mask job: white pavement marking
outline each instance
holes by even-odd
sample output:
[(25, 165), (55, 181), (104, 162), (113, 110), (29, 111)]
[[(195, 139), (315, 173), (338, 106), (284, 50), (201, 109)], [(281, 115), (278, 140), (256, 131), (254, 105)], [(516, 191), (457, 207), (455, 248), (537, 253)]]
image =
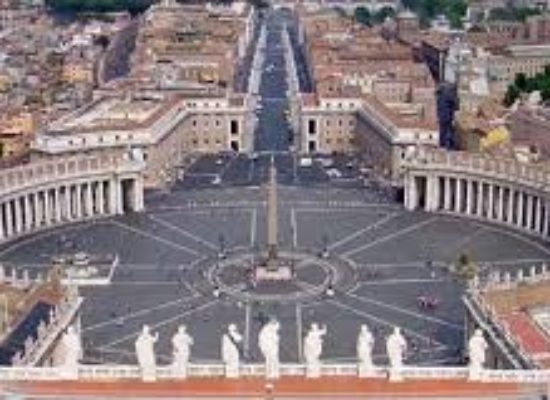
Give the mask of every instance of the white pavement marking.
[(296, 303), (296, 325), (297, 333), (296, 331), (297, 336), (298, 356), (298, 360), (302, 361), (303, 357), (302, 345), (303, 329), (302, 311), (302, 307), (300, 303)]
[[(332, 299), (327, 301), (333, 304), (338, 307), (376, 322), (377, 323), (388, 327), (392, 327), (396, 326), (396, 323), (393, 323), (370, 314), (363, 311), (358, 310), (351, 306), (342, 303), (336, 300)], [(432, 338), (409, 329), (405, 327), (401, 327), (403, 331), (407, 332), (411, 336), (413, 336), (428, 342), (431, 342), (440, 346), (446, 346), (443, 343), (439, 342)]]
[(111, 325), (122, 319), (131, 319), (145, 315), (155, 311), (179, 305), (190, 299), (189, 297), (179, 298), (179, 299), (160, 304), (153, 307), (142, 309), (138, 311), (129, 314), (118, 316), (114, 318), (110, 318), (101, 322), (91, 325), (85, 327), (81, 330), (84, 332), (92, 331), (103, 327)]
[[(434, 283), (439, 283), (447, 281), (441, 278), (434, 279), (426, 278), (420, 278), (418, 279), (393, 279), (381, 280), (369, 282), (361, 282), (353, 288), (356, 290), (362, 286), (372, 286), (387, 285), (403, 284)], [(349, 291), (352, 292), (354, 291)]]
[[(150, 326), (151, 330), (160, 328), (186, 316), (205, 309), (210, 307), (218, 302), (218, 300), (214, 299), (195, 308), (184, 312), (173, 317), (168, 318), (161, 321)], [(104, 348), (108, 348), (119, 344), (138, 336), (141, 331), (141, 327), (139, 330), (127, 335), (123, 336), (116, 340), (107, 343), (97, 347), (100, 349)]]
[(166, 221), (151, 214), (146, 214), (150, 219), (172, 230), (181, 234), (182, 236), (190, 238), (195, 241), (202, 244), (211, 249), (216, 250), (219, 248), (212, 243), (198, 236), (187, 231), (180, 227), (170, 223)]
[(254, 208), (251, 211), (251, 215), (250, 236), (250, 244), (251, 248), (254, 248), (256, 243), (257, 217), (257, 210), (258, 209)]
[(298, 244), (298, 227), (296, 219), (296, 210), (293, 208), (291, 208), (291, 222), (292, 236), (293, 248), (297, 248)]
[(435, 216), (407, 227), (398, 231), (385, 236), (380, 237), (374, 241), (370, 242), (344, 253), (345, 256), (348, 257), (359, 252), (373, 247), (379, 244), (416, 230), (438, 219)]
[(343, 244), (352, 240), (366, 232), (377, 228), (382, 225), (399, 216), (403, 215), (403, 212), (398, 212), (387, 215), (379, 220), (378, 220), (373, 223), (366, 226), (366, 227), (354, 232), (351, 234), (333, 243), (328, 246), (329, 250), (333, 250)]
[(145, 286), (149, 285), (164, 286), (176, 286), (180, 284), (179, 282), (173, 281), (115, 281), (110, 283), (110, 286)]
[(455, 324), (449, 322), (433, 316), (426, 315), (403, 308), (383, 302), (361, 296), (354, 294), (348, 293), (345, 295), (358, 300), (361, 302), (366, 303), (373, 304), (381, 308), (385, 308), (391, 310), (419, 319), (441, 325), (454, 330), (462, 331), (463, 327), (459, 325)]
[(110, 221), (111, 224), (120, 228), (149, 238), (164, 244), (186, 252), (195, 256), (200, 256), (200, 253), (187, 247), (169, 240), (150, 233), (125, 224), (117, 221)]

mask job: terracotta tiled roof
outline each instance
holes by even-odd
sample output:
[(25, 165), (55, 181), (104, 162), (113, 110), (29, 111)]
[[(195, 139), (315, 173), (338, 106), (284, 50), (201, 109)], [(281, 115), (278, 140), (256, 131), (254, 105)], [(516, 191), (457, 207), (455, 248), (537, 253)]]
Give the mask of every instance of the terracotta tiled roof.
[(537, 327), (532, 319), (525, 312), (517, 312), (506, 316), (503, 319), (507, 324), (511, 334), (514, 335), (521, 344), (525, 351), (531, 354), (543, 353), (550, 352), (550, 342), (544, 333)]

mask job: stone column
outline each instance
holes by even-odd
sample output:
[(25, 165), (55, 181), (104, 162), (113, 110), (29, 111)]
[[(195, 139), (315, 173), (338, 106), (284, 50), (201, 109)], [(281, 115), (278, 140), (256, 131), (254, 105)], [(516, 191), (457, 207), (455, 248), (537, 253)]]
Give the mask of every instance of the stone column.
[(82, 186), (79, 182), (76, 185), (75, 201), (76, 215), (76, 219), (79, 220), (81, 219), (83, 215), (82, 204)]
[(524, 226), (523, 222), (524, 206), (524, 194), (521, 190), (518, 192), (517, 213), (517, 224), (520, 228)]
[(19, 198), (15, 198), (14, 203), (15, 228), (15, 233), (20, 234), (23, 230), (23, 217), (21, 203), (21, 199)]
[(7, 237), (11, 237), (13, 234), (14, 228), (13, 223), (12, 202), (13, 201), (9, 200), (5, 202), (4, 207), (5, 205), (6, 226), (6, 232), (5, 232)]
[[(3, 211), (4, 205), (2, 204), (0, 204), (0, 240), (4, 239), (6, 235), (5, 236), (5, 232), (4, 225), (5, 219)], [(2, 283), (1, 276), (0, 278), (0, 283)], [(0, 269), (2, 268), (0, 264)]]
[(545, 198), (544, 200), (543, 217), (543, 223), (542, 232), (544, 237), (547, 237), (549, 232), (549, 204), (548, 202)]
[(451, 205), (451, 182), (449, 177), (444, 177), (444, 204), (443, 206), (445, 211), (450, 211)]
[(53, 203), (54, 201), (54, 218), (57, 223), (61, 222), (61, 215), (62, 213), (60, 201), (61, 200), (60, 191), (60, 187), (56, 187), (53, 192), (54, 194)]
[(123, 211), (122, 202), (121, 183), (115, 179), (111, 179), (109, 182), (109, 212), (111, 215), (122, 214)]
[(504, 188), (503, 186), (499, 186), (499, 198), (498, 203), (497, 218), (500, 222), (504, 222)]
[(532, 229), (533, 221), (533, 210), (534, 206), (533, 202), (534, 198), (531, 194), (527, 194), (527, 205), (526, 228), (530, 230)]
[(473, 183), (469, 178), (466, 182), (466, 213), (470, 216), (473, 212), (473, 193), (474, 189), (473, 187)]
[(509, 186), (508, 202), (508, 206), (506, 222), (512, 224), (513, 224), (514, 219), (515, 201), (515, 193), (513, 188)]
[(98, 206), (98, 213), (102, 216), (105, 212), (105, 198), (104, 181), (102, 180), (98, 182), (97, 191), (98, 198), (97, 202)]
[(24, 196), (24, 197), (25, 229), (27, 231), (31, 231), (34, 225), (34, 216), (31, 207), (30, 193)]
[[(134, 181), (134, 211), (136, 212), (143, 211), (144, 208), (143, 183), (142, 179), (139, 175)], [(434, 192), (437, 196), (437, 189), (438, 188), (434, 189)], [(435, 183), (437, 186), (437, 181)], [(437, 203), (437, 198), (436, 201)]]
[(47, 189), (43, 191), (44, 199), (44, 213), (45, 221), (46, 225), (50, 225), (52, 220), (52, 214), (51, 201), (50, 196), (49, 189)]
[(89, 218), (90, 217), (94, 215), (93, 204), (93, 190), (92, 183), (91, 181), (87, 183), (85, 190), (86, 194), (85, 193), (86, 203), (86, 214)]
[(536, 201), (535, 216), (535, 222), (534, 220), (535, 227), (535, 231), (539, 233), (543, 232), (542, 231), (542, 199), (540, 196), (536, 196), (534, 200)]
[(462, 179), (458, 177), (456, 178), (455, 187), (455, 212), (460, 213), (462, 210), (462, 185), (461, 183)]
[(65, 192), (64, 196), (65, 198), (65, 218), (70, 221), (72, 218), (72, 198), (71, 193), (72, 187), (68, 185), (66, 186), (65, 187)]
[(40, 227), (42, 224), (43, 211), (41, 207), (41, 200), (39, 194), (39, 192), (35, 192), (33, 195), (33, 207), (34, 211), (35, 227)]
[(478, 181), (477, 184), (477, 208), (476, 212), (477, 216), (483, 217), (483, 213), (484, 195), (484, 191), (483, 189), (484, 185), (482, 181)]
[(487, 218), (492, 219), (494, 218), (494, 188), (495, 188), (494, 184), (490, 183), (489, 184), (488, 204), (488, 207)]

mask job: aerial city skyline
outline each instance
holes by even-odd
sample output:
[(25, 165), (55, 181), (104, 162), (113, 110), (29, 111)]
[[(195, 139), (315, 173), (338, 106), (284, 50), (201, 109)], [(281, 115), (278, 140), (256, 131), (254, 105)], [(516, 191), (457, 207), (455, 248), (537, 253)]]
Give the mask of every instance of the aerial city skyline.
[(550, 171), (546, 136), (550, 134), (550, 15), (547, 1), (451, 0), (350, 0), (193, 2), (174, 0), (0, 0), (0, 393), (7, 398), (227, 398), (380, 398), (486, 398), (539, 399), (550, 396)]

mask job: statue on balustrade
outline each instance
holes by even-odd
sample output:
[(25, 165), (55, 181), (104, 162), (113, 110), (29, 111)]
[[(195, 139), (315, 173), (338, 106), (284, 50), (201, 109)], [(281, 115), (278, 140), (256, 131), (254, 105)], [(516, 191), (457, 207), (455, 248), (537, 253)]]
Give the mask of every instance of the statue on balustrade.
[(69, 326), (64, 334), (63, 334), (61, 343), (62, 349), (62, 361), (60, 365), (63, 371), (63, 376), (66, 378), (78, 379), (78, 373), (79, 361), (81, 360), (83, 353), (81, 339), (79, 334), (73, 326)]
[(187, 332), (185, 325), (180, 325), (177, 332), (172, 338), (173, 354), (173, 360), (172, 365), (175, 375), (180, 378), (187, 378), (187, 369), (189, 361), (190, 355), (191, 347), (194, 343), (193, 339)]
[(319, 327), (317, 323), (312, 323), (310, 328), (304, 340), (304, 355), (306, 362), (306, 376), (314, 378), (320, 376), (320, 369), (321, 365), (320, 358), (323, 348), (323, 336), (326, 334), (327, 330), (326, 326)]
[(401, 380), (401, 370), (407, 349), (407, 343), (401, 332), (400, 327), (394, 327), (394, 329), (387, 339), (386, 344), (386, 349), (389, 360), (390, 370), (390, 380)]
[(279, 335), (280, 325), (278, 321), (272, 319), (263, 326), (259, 334), (258, 344), (265, 361), (265, 365), (266, 377), (269, 379), (277, 379), (279, 376), (279, 343), (280, 339)]
[(225, 365), (226, 377), (229, 378), (239, 378), (240, 349), (240, 344), (243, 339), (242, 335), (238, 331), (236, 324), (230, 324), (228, 327), (227, 332), (223, 334), (222, 339), (221, 347), (222, 359)]
[(148, 325), (144, 325), (141, 333), (138, 337), (135, 343), (135, 349), (138, 363), (140, 367), (142, 375), (142, 379), (145, 381), (152, 381), (156, 380), (156, 360), (154, 346), (157, 341), (159, 336), (157, 332), (154, 336), (151, 333)]
[(485, 363), (486, 361), (486, 353), (488, 345), (483, 335), (482, 329), (476, 329), (474, 333), (470, 339), (468, 344), (469, 360), (469, 365), (470, 379), (479, 379)]
[(360, 331), (357, 340), (356, 348), (359, 365), (359, 376), (363, 377), (369, 375), (373, 368), (372, 354), (374, 346), (374, 337), (366, 324), (361, 324)]

